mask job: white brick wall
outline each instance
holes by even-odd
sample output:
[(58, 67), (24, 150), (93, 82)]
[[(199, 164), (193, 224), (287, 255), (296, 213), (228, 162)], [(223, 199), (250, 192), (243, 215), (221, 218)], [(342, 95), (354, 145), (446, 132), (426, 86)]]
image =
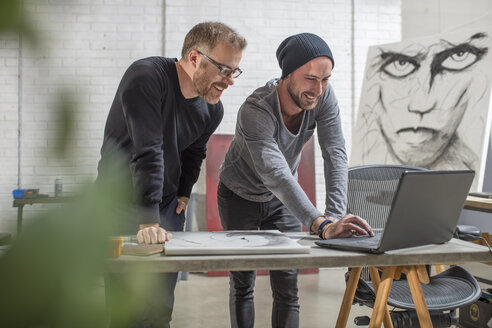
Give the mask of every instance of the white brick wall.
[(11, 191), (17, 182), (17, 150), (18, 140), (17, 136), (18, 130), (17, 94), (18, 88), (17, 80), (18, 70), (18, 49), (19, 37), (15, 34), (3, 34), (0, 39), (0, 141), (0, 209), (0, 228), (2, 227), (1, 220), (5, 218), (6, 213), (5, 209), (11, 205), (12, 196)]
[[(126, 67), (134, 60), (142, 57), (162, 54), (163, 24), (163, 9), (162, 0), (25, 0), (24, 5), (35, 28), (41, 35), (44, 47), (35, 51), (24, 41), (22, 47), (22, 125), (21, 188), (39, 188), (41, 193), (53, 193), (55, 178), (62, 177), (65, 191), (74, 191), (82, 182), (94, 180), (105, 120), (119, 81)], [(2, 84), (0, 104), (1, 112), (1, 126), (0, 151), (2, 155), (0, 189), (0, 231), (14, 230), (16, 212), (12, 207), (11, 191), (17, 187), (17, 131), (18, 81), (17, 77), (18, 47), (17, 37), (1, 35), (0, 36), (0, 80)], [(74, 134), (70, 139), (71, 159), (58, 159), (51, 153), (58, 124), (54, 119), (54, 101), (61, 88), (73, 94), (79, 106), (74, 114), (77, 119)], [(25, 216), (28, 220), (32, 211), (42, 209), (40, 205), (25, 207)]]
[[(22, 67), (21, 156), (17, 150), (17, 142), (19, 81), (17, 77), (19, 44), (17, 35), (0, 34), (0, 81), (1, 85), (0, 110), (0, 152), (3, 160), (0, 164), (0, 231), (14, 230), (15, 211), (11, 206), (11, 190), (17, 188), (17, 165), (19, 156), (21, 161), (21, 188), (40, 188), (42, 193), (52, 193), (55, 177), (63, 178), (65, 191), (75, 190), (79, 184), (95, 177), (105, 119), (119, 81), (126, 67), (135, 59), (153, 55), (179, 56), (184, 35), (196, 23), (208, 20), (220, 20), (230, 25), (247, 38), (249, 43), (241, 63), (244, 73), (224, 95), (223, 102), (227, 113), (217, 133), (233, 133), (237, 111), (242, 102), (255, 88), (281, 74), (274, 54), (278, 44), (288, 35), (308, 31), (318, 34), (328, 42), (334, 53), (336, 64), (332, 79), (343, 113), (345, 136), (350, 147), (352, 98), (351, 77), (351, 2), (340, 0), (271, 0), (267, 1), (253, 0), (169, 0), (165, 1), (153, 0), (24, 0), (24, 6), (35, 27), (43, 37), (45, 48), (34, 52), (24, 40), (22, 44)], [(355, 98), (358, 103), (367, 46), (377, 43), (400, 40), (400, 1), (390, 0), (355, 1)], [(50, 153), (57, 125), (54, 119), (54, 98), (61, 87), (73, 93), (79, 105), (75, 133), (71, 138), (72, 155), (71, 159), (57, 159)], [(324, 207), (324, 186), (321, 160), (318, 151), (316, 160), (317, 180), (317, 202), (320, 209)], [(27, 220), (33, 210), (43, 208), (37, 204), (34, 208), (26, 207)]]

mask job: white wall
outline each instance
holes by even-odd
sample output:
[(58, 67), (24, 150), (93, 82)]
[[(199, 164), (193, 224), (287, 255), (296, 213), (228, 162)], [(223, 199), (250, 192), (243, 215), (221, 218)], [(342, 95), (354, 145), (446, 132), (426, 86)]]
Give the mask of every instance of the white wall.
[(17, 65), (18, 49), (18, 36), (14, 34), (3, 34), (0, 38), (0, 141), (0, 214), (0, 231), (2, 231), (2, 222), (5, 222), (7, 213), (12, 213), (12, 209), (10, 209), (12, 197), (11, 190), (15, 188), (17, 180), (17, 166), (18, 162), (17, 157), (18, 153), (17, 150), (18, 142), (17, 133), (18, 129), (17, 125), (18, 121), (17, 100), (18, 89), (17, 82), (18, 69)]
[[(3, 160), (0, 164), (0, 231), (15, 231), (15, 211), (12, 207), (11, 190), (17, 188), (18, 179), (22, 188), (40, 188), (40, 193), (52, 193), (55, 178), (62, 177), (65, 191), (74, 191), (80, 183), (95, 178), (105, 119), (119, 81), (126, 67), (137, 58), (155, 55), (179, 56), (183, 39), (187, 31), (196, 23), (207, 20), (220, 20), (230, 25), (247, 38), (249, 43), (240, 66), (244, 72), (235, 85), (223, 95), (226, 116), (217, 133), (233, 133), (237, 111), (242, 102), (255, 88), (281, 74), (274, 55), (278, 44), (289, 35), (300, 32), (313, 32), (323, 37), (333, 49), (336, 64), (331, 81), (339, 98), (345, 135), (350, 149), (353, 104), (358, 104), (367, 47), (374, 44), (401, 40), (401, 2), (392, 0), (378, 0), (356, 1), (353, 9), (350, 1), (332, 0), (281, 1), (199, 0), (77, 0), (24, 0), (24, 6), (35, 26), (44, 38), (46, 48), (34, 52), (25, 39), (21, 42), (16, 34), (0, 34), (0, 80), (2, 84), (0, 102), (0, 152)], [(56, 158), (50, 150), (53, 146), (58, 125), (54, 120), (54, 97), (62, 87), (75, 94), (79, 105), (75, 135), (70, 138), (72, 157), (64, 160)], [(318, 150), (316, 162), (318, 208), (324, 209), (324, 185), (322, 165)], [(26, 218), (44, 206), (26, 207)], [(21, 138), (16, 137), (19, 123)], [(352, 26), (355, 39), (352, 43)], [(16, 169), (20, 160), (20, 170)]]
[(492, 12), (492, 1), (488, 0), (470, 0), (465, 2), (458, 0), (402, 0), (402, 38), (406, 39), (436, 34), (442, 32), (473, 22), (488, 13)]

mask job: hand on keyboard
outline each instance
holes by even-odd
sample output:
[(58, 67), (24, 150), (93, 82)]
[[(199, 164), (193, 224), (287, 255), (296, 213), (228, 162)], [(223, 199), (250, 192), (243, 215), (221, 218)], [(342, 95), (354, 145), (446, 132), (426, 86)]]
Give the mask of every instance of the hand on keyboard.
[(372, 229), (368, 223), (363, 219), (357, 216), (350, 214), (348, 214), (341, 219), (329, 225), (324, 235), (324, 239), (335, 238), (343, 238), (355, 236), (374, 236)]

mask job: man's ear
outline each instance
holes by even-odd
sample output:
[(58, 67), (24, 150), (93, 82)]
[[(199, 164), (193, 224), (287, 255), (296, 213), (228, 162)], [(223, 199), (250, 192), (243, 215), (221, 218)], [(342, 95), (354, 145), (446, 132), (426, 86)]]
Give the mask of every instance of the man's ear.
[(191, 64), (194, 69), (197, 69), (199, 64), (199, 56), (200, 58), (198, 51), (194, 50), (191, 50), (188, 54), (187, 58), (189, 63)]

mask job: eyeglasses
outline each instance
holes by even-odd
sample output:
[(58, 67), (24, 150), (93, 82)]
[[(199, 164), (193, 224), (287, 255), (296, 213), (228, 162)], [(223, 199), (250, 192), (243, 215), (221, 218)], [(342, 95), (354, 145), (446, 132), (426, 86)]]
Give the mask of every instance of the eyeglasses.
[(199, 53), (207, 59), (215, 66), (219, 69), (219, 75), (226, 78), (232, 75), (232, 78), (236, 78), (242, 74), (242, 70), (240, 68), (232, 69), (226, 66), (224, 66), (219, 64), (203, 53), (201, 51), (197, 50), (198, 54)]

